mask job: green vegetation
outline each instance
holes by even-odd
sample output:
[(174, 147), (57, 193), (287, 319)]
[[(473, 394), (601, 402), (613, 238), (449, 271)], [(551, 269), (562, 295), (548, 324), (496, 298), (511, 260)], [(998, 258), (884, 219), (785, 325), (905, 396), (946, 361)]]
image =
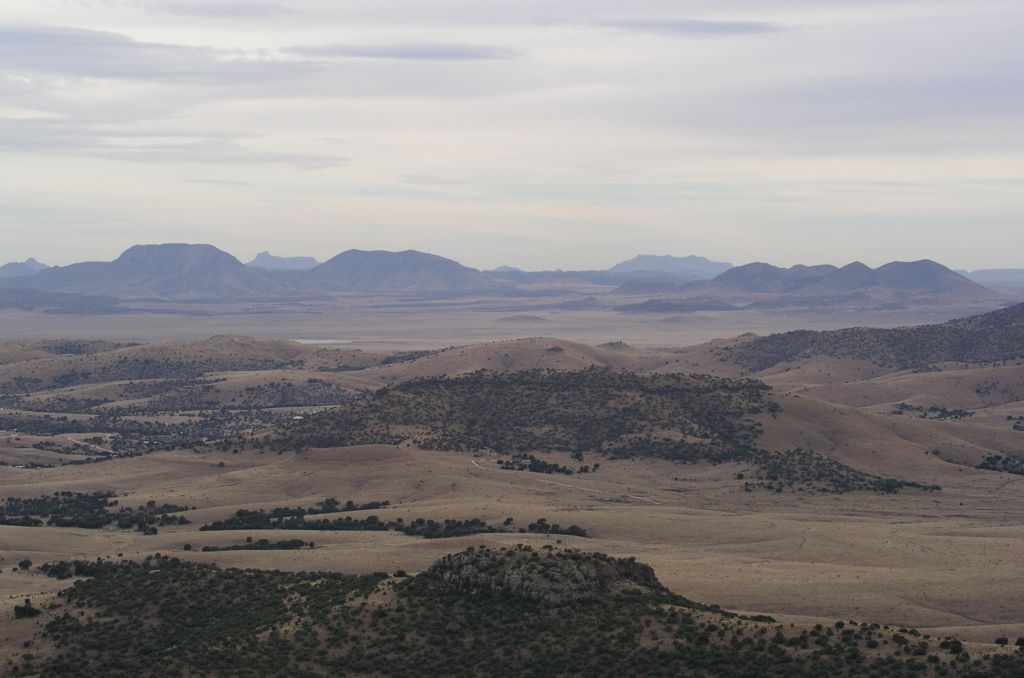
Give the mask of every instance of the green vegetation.
[(924, 369), (939, 363), (1000, 363), (1024, 359), (1024, 303), (994, 312), (938, 324), (894, 329), (852, 328), (830, 331), (813, 331), (803, 330), (774, 334), (720, 349), (719, 359), (737, 364), (754, 373), (779, 364), (817, 355), (866, 360), (887, 368), (898, 369)]
[[(323, 529), (315, 526), (329, 523), (329, 521), (303, 521), (304, 516), (379, 509), (390, 506), (390, 501), (386, 500), (358, 504), (349, 499), (342, 505), (336, 498), (330, 497), (311, 508), (277, 507), (269, 511), (259, 510), (254, 511), (242, 509), (238, 510), (235, 515), (221, 521), (217, 521), (210, 525), (204, 525), (200, 530), (285, 529)], [(284, 525), (295, 525), (298, 527), (284, 527)]]
[(42, 611), (32, 605), (30, 599), (26, 598), (23, 604), (15, 606), (13, 610), (15, 619), (24, 619), (38, 617)]
[(415, 380), (375, 392), (372, 396), (291, 425), (271, 444), (276, 448), (315, 447), (408, 442), (427, 449), (463, 451), (487, 450), (507, 454), (541, 451), (593, 452), (622, 457), (643, 456), (646, 445), (657, 440), (671, 441), (678, 458), (724, 456), (730, 447), (750, 445), (757, 436), (758, 428), (753, 416), (778, 409), (767, 397), (768, 387), (758, 381), (722, 379), (706, 375), (641, 375), (598, 368), (579, 371), (478, 372), (454, 378), (441, 377)]
[[(239, 551), (258, 550), (295, 550), (305, 548), (314, 548), (314, 543), (297, 539), (283, 540), (272, 542), (266, 539), (261, 539), (253, 540), (250, 536), (245, 543), (232, 545), (218, 546), (203, 546), (201, 550), (205, 552)], [(191, 548), (187, 548), (184, 550), (191, 550)]]
[(949, 676), (998, 678), (1022, 675), (1024, 657), (1012, 653), (971, 657), (958, 639), (933, 639), (912, 630), (849, 622), (800, 628), (777, 624), (767, 617), (746, 618), (685, 599), (663, 588), (649, 567), (629, 559), (544, 548), (519, 547), (501, 550), (475, 549), (448, 556), (414, 577), (225, 569), (157, 556), (138, 563), (87, 563), (89, 577), (62, 592), (56, 609), (45, 612), (45, 630), (33, 641), (39, 656), (25, 655), (7, 669), (12, 676), (319, 676), (554, 675), (613, 676), (860, 677)]
[(760, 381), (693, 374), (642, 375), (599, 368), (578, 371), (539, 370), (507, 373), (482, 371), (455, 378), (442, 377), (416, 380), (378, 391), (365, 398), (289, 425), (268, 442), (276, 450), (368, 444), (411, 444), (431, 450), (490, 452), (515, 456), (501, 463), (502, 469), (570, 473), (570, 468), (538, 459), (527, 452), (568, 452), (581, 461), (587, 453), (617, 458), (658, 457), (682, 463), (737, 463), (754, 465), (760, 482), (746, 484), (747, 489), (759, 488), (830, 492), (861, 490), (888, 492), (924, 485), (867, 475), (812, 451), (768, 452), (755, 446), (762, 427), (756, 416), (777, 414), (779, 406), (769, 398), (769, 387)]
[(989, 455), (979, 464), (975, 468), (983, 470), (988, 470), (1013, 474), (1018, 475), (1024, 475), (1024, 460), (1019, 457), (997, 454)]
[(573, 474), (573, 470), (565, 466), (549, 462), (539, 459), (533, 455), (518, 455), (509, 460), (500, 460), (499, 467), (504, 470), (526, 471), (549, 474), (560, 474), (569, 475)]
[[(398, 531), (410, 536), (416, 536), (430, 539), (466, 536), (474, 534), (516, 531), (513, 518), (507, 519), (502, 526), (493, 526), (478, 518), (465, 520), (445, 519), (441, 521), (419, 518), (407, 522), (402, 518), (385, 521), (374, 515), (363, 518), (341, 517), (331, 520), (325, 518), (308, 520), (306, 516), (339, 511), (321, 511), (310, 509), (275, 508), (270, 511), (239, 509), (234, 516), (200, 527), (200, 531), (279, 530), (364, 531)], [(574, 524), (564, 529), (558, 524), (548, 523), (544, 517), (517, 531), (525, 533), (555, 534), (588, 537), (587, 531)], [(374, 504), (374, 508), (390, 504), (386, 502)], [(366, 510), (364, 505), (349, 510)]]
[(910, 481), (878, 477), (858, 471), (831, 458), (800, 448), (783, 452), (754, 451), (749, 460), (757, 466), (755, 481), (744, 483), (744, 490), (751, 491), (756, 488), (779, 492), (788, 491), (800, 491), (808, 487), (820, 486), (824, 478), (829, 485), (825, 488), (818, 487), (821, 492), (846, 492), (862, 490), (888, 494), (907, 489), (937, 491), (941, 489), (938, 485), (926, 485)]
[(94, 360), (84, 359), (67, 363), (67, 370), (45, 377), (28, 377), (15, 370), (10, 376), (0, 377), (0, 393), (15, 393), (84, 384), (139, 380), (183, 380), (194, 379), (210, 372), (245, 371), (297, 368), (303, 367), (303, 360), (296, 358), (269, 358), (257, 352), (251, 355), (241, 351), (229, 357), (222, 355), (209, 355), (200, 350), (193, 353), (181, 352), (165, 353), (157, 356), (147, 347), (141, 346), (136, 348), (99, 355)]
[(181, 448), (186, 449), (204, 445), (208, 441), (235, 437), (256, 429), (264, 429), (283, 425), (291, 419), (289, 415), (257, 409), (234, 411), (223, 408), (208, 411), (190, 412), (187, 420), (176, 423), (137, 419), (134, 412), (112, 408), (100, 414), (77, 418), (42, 412), (0, 412), (0, 429), (44, 436), (61, 436), (74, 433), (107, 434), (107, 452), (75, 444), (59, 444), (56, 439), (52, 444), (40, 446), (66, 454), (81, 455), (82, 459), (62, 464), (92, 463), (116, 458), (133, 457), (164, 449)]
[(914, 406), (901, 401), (890, 414), (900, 416), (909, 413), (917, 414), (918, 417), (923, 419), (952, 420), (966, 419), (972, 417), (974, 413), (970, 411), (962, 409), (949, 409), (945, 407), (937, 406), (933, 406), (926, 408), (922, 406)]
[(152, 500), (134, 509), (121, 506), (113, 493), (107, 492), (82, 493), (63, 491), (49, 496), (27, 499), (8, 497), (0, 507), (0, 525), (12, 525), (30, 527), (39, 527), (45, 525), (59, 527), (74, 527), (90, 529), (98, 529), (115, 522), (120, 529), (135, 529), (146, 534), (156, 534), (159, 526), (182, 525), (190, 523), (184, 516), (170, 515), (188, 510), (189, 507), (168, 504), (158, 505)]

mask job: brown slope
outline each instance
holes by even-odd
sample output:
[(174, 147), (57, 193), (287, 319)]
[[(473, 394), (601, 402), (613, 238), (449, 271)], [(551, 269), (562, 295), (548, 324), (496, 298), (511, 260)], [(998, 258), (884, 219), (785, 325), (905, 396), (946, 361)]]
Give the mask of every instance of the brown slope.
[(815, 450), (863, 472), (931, 484), (946, 485), (963, 474), (990, 474), (972, 468), (993, 453), (1024, 455), (1024, 436), (1007, 428), (1001, 430), (964, 422), (949, 422), (880, 415), (802, 395), (775, 395), (782, 411), (775, 417), (761, 418), (764, 428), (758, 442), (768, 449), (789, 450), (798, 447)]
[(126, 380), (193, 378), (209, 372), (310, 368), (331, 370), (363, 368), (377, 363), (381, 357), (355, 350), (303, 345), (295, 342), (255, 339), (246, 337), (218, 336), (203, 341), (154, 343), (88, 355), (75, 355), (44, 358), (0, 366), (0, 392), (14, 393), (74, 385)]
[(940, 371), (923, 372), (905, 371), (864, 379), (854, 379), (836, 383), (800, 386), (791, 381), (787, 383), (779, 379), (781, 375), (765, 378), (767, 382), (793, 390), (799, 390), (818, 399), (858, 407), (887, 406), (903, 402), (922, 407), (944, 407), (950, 409), (979, 410), (1024, 402), (1024, 364), (990, 367), (951, 365)]
[(720, 358), (743, 367), (752, 372), (759, 372), (784, 364), (816, 356), (868, 361), (891, 370), (918, 368), (945, 362), (986, 363), (1024, 359), (1024, 303), (993, 312), (938, 324), (893, 329), (853, 328), (829, 331), (794, 331), (756, 338), (721, 351)]
[(368, 370), (369, 375), (379, 374), (382, 383), (395, 383), (415, 378), (442, 376), (454, 376), (484, 370), (507, 372), (541, 369), (579, 370), (594, 366), (642, 372), (671, 364), (677, 359), (670, 354), (625, 347), (596, 347), (556, 338), (537, 337), (454, 347), (431, 353), (413, 360), (391, 364), (375, 370)]

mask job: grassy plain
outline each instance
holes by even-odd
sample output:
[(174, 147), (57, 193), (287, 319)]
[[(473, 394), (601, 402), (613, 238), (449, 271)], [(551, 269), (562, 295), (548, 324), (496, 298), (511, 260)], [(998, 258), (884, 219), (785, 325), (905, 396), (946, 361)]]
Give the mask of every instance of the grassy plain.
[[(67, 584), (15, 567), (25, 557), (36, 564), (62, 559), (139, 558), (156, 552), (227, 566), (364, 573), (423, 570), (441, 556), (474, 545), (555, 544), (635, 558), (651, 565), (667, 588), (688, 598), (801, 625), (850, 619), (905, 626), (987, 643), (1000, 636), (1024, 637), (1024, 599), (1017, 595), (1024, 550), (1024, 476), (973, 468), (990, 453), (1024, 454), (1024, 436), (1007, 417), (1024, 416), (1024, 369), (1019, 365), (948, 365), (935, 372), (891, 371), (863, 361), (809, 358), (752, 375), (770, 384), (782, 413), (764, 417), (761, 444), (768, 450), (813, 449), (863, 472), (941, 486), (941, 491), (905, 490), (895, 494), (743, 491), (752, 469), (739, 464), (683, 465), (660, 459), (613, 460), (588, 455), (585, 462), (601, 461), (599, 472), (572, 476), (501, 470), (494, 454), (426, 451), (408, 445), (313, 449), (298, 454), (244, 449), (237, 453), (205, 445), (95, 463), (41, 468), (23, 467), (80, 459), (73, 447), (95, 434), (87, 431), (52, 436), (0, 431), (0, 496), (35, 497), (60, 491), (113, 491), (124, 506), (152, 501), (187, 505), (190, 524), (161, 528), (156, 536), (116, 529), (0, 526), (0, 616), (29, 596), (39, 605)], [(92, 319), (76, 328), (65, 317), (18, 318), (3, 331), (26, 338), (32, 332), (137, 340), (241, 331), (267, 320), (262, 336), (315, 339), (352, 338), (356, 343), (299, 347), (282, 341), (118, 349), (168, 355), (216, 356), (214, 371), (202, 373), (218, 406), (235, 407), (255, 387), (320, 379), (348, 396), (413, 378), (488, 370), (579, 369), (595, 365), (640, 372), (704, 372), (737, 377), (743, 370), (717, 358), (717, 348), (734, 340), (689, 346), (710, 337), (809, 326), (806, 318), (705, 313), (679, 322), (604, 314), (605, 326), (580, 313), (529, 312), (548, 319), (516, 321), (515, 331), (565, 337), (507, 341), (510, 310), (466, 311), (450, 316), (352, 308), (333, 316), (203, 316), (171, 330), (154, 316), (114, 317), (102, 328)], [(518, 527), (539, 519), (586, 528), (591, 538), (511, 533), (426, 540), (393, 532), (264, 531), (204, 532), (199, 527), (244, 509), (311, 506), (327, 497), (364, 502), (389, 500), (392, 505), (353, 517), (456, 519), (480, 518), (496, 526), (511, 516)], [(146, 408), (152, 400), (133, 398), (130, 376), (110, 381), (55, 386), (31, 394), (18, 406), (45, 407), (57, 400), (107, 399), (97, 408)], [(7, 345), (2, 374), (12, 378), (29, 373), (57, 377), (85, 361), (95, 369), (114, 363), (109, 357), (52, 356), (26, 343)], [(239, 543), (246, 537), (314, 541), (315, 549), (202, 553), (201, 547)], [(923, 407), (966, 408), (973, 416), (953, 421), (892, 414), (900, 402)], [(36, 622), (2, 625), (1, 651), (17, 652)], [(488, 341), (394, 362), (382, 361), (387, 349), (436, 349), (484, 339)], [(196, 411), (132, 413), (142, 421), (188, 422)], [(333, 402), (271, 408), (288, 416), (307, 416)], [(537, 454), (545, 460), (576, 467), (568, 453)], [(88, 410), (49, 414), (87, 420), (96, 413)], [(847, 324), (837, 317), (816, 320), (820, 327)], [(63, 450), (39, 450), (34, 444), (56, 441)], [(891, 316), (889, 325), (925, 319)], [(266, 370), (251, 367), (249, 357), (266, 361)]]

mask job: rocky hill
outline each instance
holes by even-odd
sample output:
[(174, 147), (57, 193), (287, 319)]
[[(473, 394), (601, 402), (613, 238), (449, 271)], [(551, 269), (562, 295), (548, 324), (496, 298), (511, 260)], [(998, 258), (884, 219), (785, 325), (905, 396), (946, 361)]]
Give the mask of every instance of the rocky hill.
[(587, 602), (622, 594), (668, 597), (668, 592), (658, 581), (651, 567), (631, 559), (612, 558), (602, 554), (584, 554), (572, 551), (527, 549), (523, 548), (495, 550), (480, 548), (445, 556), (416, 578), (415, 588), (441, 592), (457, 592), (474, 596), (514, 599), (554, 607)]

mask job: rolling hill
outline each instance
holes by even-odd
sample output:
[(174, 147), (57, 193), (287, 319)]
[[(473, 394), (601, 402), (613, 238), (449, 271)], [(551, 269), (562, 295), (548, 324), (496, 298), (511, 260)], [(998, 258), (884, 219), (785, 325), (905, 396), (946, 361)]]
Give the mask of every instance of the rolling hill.
[(776, 419), (780, 410), (764, 383), (747, 379), (732, 379), (694, 374), (635, 374), (594, 367), (575, 371), (478, 372), (453, 378), (441, 377), (408, 381), (289, 425), (270, 440), (271, 448), (279, 451), (366, 445), (410, 445), (420, 449), (512, 455), (511, 467), (524, 465), (537, 472), (572, 474), (574, 469), (534, 458), (531, 453), (568, 453), (579, 462), (610, 459), (661, 458), (684, 464), (735, 464), (744, 469), (753, 468), (746, 490), (838, 493), (861, 490), (890, 493), (909, 488), (924, 490), (938, 487), (866, 473), (810, 449), (762, 449), (757, 442), (764, 425), (760, 418)]
[(126, 380), (177, 379), (195, 378), (209, 372), (224, 372), (287, 369), (321, 369), (327, 371), (342, 371), (377, 364), (377, 356), (360, 351), (330, 347), (305, 345), (293, 342), (255, 339), (246, 337), (217, 336), (206, 340), (193, 342), (171, 342), (125, 346), (112, 344), (110, 350), (97, 351), (75, 350), (76, 346), (88, 346), (91, 342), (59, 342), (70, 347), (63, 353), (43, 357), (37, 352), (30, 354), (31, 359), (0, 365), (0, 394)]
[(890, 369), (919, 369), (941, 363), (993, 363), (1024, 359), (1024, 303), (1000, 310), (938, 324), (894, 329), (852, 328), (829, 331), (813, 331), (801, 330), (760, 337), (720, 349), (720, 358), (740, 365), (753, 373), (784, 363), (816, 356), (865, 360)]

